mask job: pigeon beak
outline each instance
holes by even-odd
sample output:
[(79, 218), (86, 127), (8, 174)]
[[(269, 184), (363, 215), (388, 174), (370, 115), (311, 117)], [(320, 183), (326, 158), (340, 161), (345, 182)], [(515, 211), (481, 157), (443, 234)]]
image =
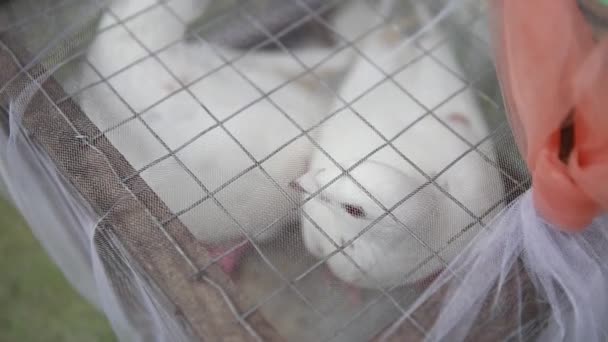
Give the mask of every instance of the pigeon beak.
[(294, 180), (288, 183), (289, 187), (299, 193), (309, 193), (297, 182), (299, 181)]
[(316, 173), (309, 171), (293, 181), (289, 182), (289, 187), (295, 191), (302, 194), (311, 194), (317, 187), (316, 183), (314, 179)]
[[(318, 186), (315, 177), (321, 172), (325, 169), (320, 169), (322, 170), (310, 171), (306, 173), (300, 177), (290, 182), (289, 183), (289, 187), (298, 193), (305, 194), (309, 196), (317, 192)], [(319, 194), (315, 194), (315, 198), (322, 201), (330, 203), (331, 201), (321, 193), (317, 193)]]

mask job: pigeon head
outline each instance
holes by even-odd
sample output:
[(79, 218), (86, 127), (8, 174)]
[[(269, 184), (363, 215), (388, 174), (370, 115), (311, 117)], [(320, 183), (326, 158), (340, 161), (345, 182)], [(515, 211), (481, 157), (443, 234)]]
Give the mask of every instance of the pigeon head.
[[(383, 272), (387, 267), (391, 270), (394, 266), (387, 265), (386, 259), (402, 265), (418, 265), (427, 255), (420, 250), (420, 243), (413, 237), (412, 233), (419, 237), (428, 237), (431, 224), (437, 217), (437, 200), (440, 196), (432, 185), (426, 185), (426, 179), (421, 175), (408, 173), (384, 163), (372, 160), (367, 160), (358, 165), (346, 175), (335, 169), (313, 169), (291, 183), (291, 187), (302, 194), (305, 201), (303, 209), (309, 217), (301, 221), (305, 246), (312, 254), (320, 258), (328, 255), (336, 250), (335, 245), (328, 242), (326, 235), (354, 259), (359, 267), (373, 273), (383, 283), (397, 284), (403, 280), (400, 271)], [(346, 258), (339, 253), (327, 260), (328, 267), (339, 279), (359, 287), (372, 288), (376, 286), (374, 277), (366, 277)], [(386, 209), (390, 210), (393, 215), (387, 215)], [(325, 234), (319, 233), (320, 228)]]
[(429, 191), (429, 185), (425, 186), (426, 180), (422, 175), (417, 174), (411, 175), (384, 163), (371, 160), (367, 160), (358, 165), (348, 174), (341, 173), (337, 170), (331, 171), (327, 169), (313, 169), (290, 183), (291, 188), (303, 194), (305, 198), (313, 197), (309, 200), (327, 206), (333, 214), (332, 222), (337, 220), (352, 224), (358, 222), (362, 224), (375, 220), (386, 213), (385, 209), (395, 208), (392, 212), (399, 217), (411, 222), (410, 218), (423, 215), (434, 207), (435, 200), (434, 191)]

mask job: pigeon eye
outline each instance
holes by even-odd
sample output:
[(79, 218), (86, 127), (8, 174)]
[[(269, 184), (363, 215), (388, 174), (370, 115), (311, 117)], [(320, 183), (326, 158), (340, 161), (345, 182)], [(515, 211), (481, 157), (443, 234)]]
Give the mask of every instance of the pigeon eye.
[(347, 213), (354, 217), (359, 218), (363, 218), (367, 215), (366, 214), (362, 207), (356, 205), (348, 204), (342, 204), (342, 206)]

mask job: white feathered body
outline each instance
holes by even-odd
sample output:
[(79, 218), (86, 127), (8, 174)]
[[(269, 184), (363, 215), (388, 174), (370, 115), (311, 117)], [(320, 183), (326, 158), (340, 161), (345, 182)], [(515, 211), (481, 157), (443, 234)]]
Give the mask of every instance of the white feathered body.
[[(371, 288), (378, 286), (387, 287), (416, 282), (437, 272), (443, 265), (437, 255), (448, 263), (478, 230), (479, 224), (462, 233), (463, 229), (476, 221), (469, 213), (480, 216), (503, 196), (503, 187), (496, 168), (469, 147), (461, 138), (475, 144), (490, 133), (470, 89), (462, 91), (438, 108), (423, 108), (404, 93), (406, 88), (421, 99), (432, 99), (435, 94), (444, 94), (452, 82), (446, 78), (446, 68), (427, 56), (416, 59), (392, 80), (381, 81), (376, 70), (361, 56), (344, 79), (340, 94), (353, 105), (342, 110), (322, 126), (319, 141), (319, 146), (345, 169), (354, 166), (370, 153), (375, 152), (349, 174), (362, 185), (362, 189), (345, 175), (321, 192), (322, 201), (318, 196), (304, 204), (303, 210), (318, 226), (303, 218), (302, 231), (306, 246), (316, 257), (323, 258), (335, 253), (326, 261), (332, 272), (342, 279), (357, 286)], [(393, 72), (417, 55), (410, 45), (387, 58), (381, 59), (397, 45), (393, 39), (395, 33), (387, 29), (363, 44), (360, 50), (385, 70)], [(340, 171), (321, 150), (314, 150), (309, 173), (298, 181), (307, 192), (313, 193), (339, 175)], [(390, 209), (428, 181), (428, 177), (434, 178), (434, 184), (427, 185), (391, 211), (402, 224), (397, 223), (390, 214), (381, 219), (384, 207)], [(366, 218), (354, 218), (344, 210), (343, 203), (353, 203), (365, 208)], [(319, 227), (340, 246), (349, 245), (343, 250), (352, 260), (345, 256), (320, 232)], [(486, 144), (483, 152), (487, 160), (494, 161), (493, 149)], [(443, 62), (456, 65), (453, 54), (445, 52)], [(433, 109), (438, 118), (429, 116), (426, 109)], [(344, 103), (336, 102), (335, 109), (344, 108)], [(377, 88), (371, 89), (374, 81), (382, 82)], [(358, 112), (368, 123), (355, 115), (354, 111)], [(460, 134), (459, 139), (447, 126)], [(369, 198), (370, 193), (382, 206)], [(384, 138), (372, 129), (370, 125), (376, 128)], [(391, 146), (386, 144), (386, 139), (391, 139)], [(445, 194), (449, 193), (456, 201)]]
[[(102, 31), (91, 45), (86, 59), (109, 82), (94, 86), (80, 94), (78, 99), (84, 111), (150, 186), (196, 237), (207, 243), (215, 244), (244, 238), (239, 225), (253, 236), (273, 224), (269, 230), (253, 239), (261, 241), (271, 238), (287, 224), (297, 221), (297, 213), (292, 210), (300, 197), (286, 184), (305, 172), (311, 150), (311, 144), (302, 138), (291, 141), (325, 115), (331, 102), (311, 76), (297, 78), (304, 70), (290, 55), (280, 51), (252, 51), (233, 63), (250, 81), (246, 80), (217, 55), (233, 58), (245, 52), (210, 46), (199, 41), (187, 42), (183, 40), (184, 26), (163, 14), (157, 16), (140, 13), (137, 25), (127, 21), (125, 25), (151, 50), (158, 49), (157, 58), (151, 55), (120, 25)], [(317, 72), (328, 77), (339, 74), (346, 62), (343, 58), (319, 67)], [(319, 60), (329, 52), (321, 48), (304, 48), (297, 53), (306, 62)], [(143, 2), (133, 0), (112, 9), (116, 12), (126, 8), (134, 11)], [(285, 83), (283, 87), (267, 96), (263, 94)], [(101, 21), (105, 25), (113, 20), (104, 17)], [(285, 115), (301, 126), (296, 127)], [(280, 107), (284, 114), (272, 104), (270, 100)]]

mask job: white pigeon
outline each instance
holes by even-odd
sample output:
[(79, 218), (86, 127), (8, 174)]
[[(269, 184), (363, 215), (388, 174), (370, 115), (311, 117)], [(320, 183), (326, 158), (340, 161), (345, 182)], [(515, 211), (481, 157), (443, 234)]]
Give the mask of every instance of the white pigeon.
[[(311, 75), (295, 78), (305, 71), (291, 54), (280, 51), (252, 51), (233, 62), (234, 69), (218, 56), (233, 58), (246, 52), (206, 44), (200, 41), (186, 42), (183, 38), (185, 27), (163, 4), (145, 10), (151, 1), (131, 0), (115, 3), (101, 20), (100, 32), (88, 50), (87, 57), (92, 69), (80, 75), (79, 84), (84, 85), (102, 77), (108, 81), (90, 87), (78, 94), (78, 101), (84, 111), (165, 203), (198, 239), (208, 246), (212, 256), (227, 255), (219, 261), (225, 271), (231, 273), (244, 249), (239, 248), (230, 253), (225, 252), (246, 238), (242, 230), (258, 243), (275, 237), (287, 224), (297, 224), (299, 195), (287, 183), (305, 172), (312, 145), (301, 134), (301, 129), (308, 129), (321, 120), (331, 105), (330, 97)], [(315, 73), (329, 81), (340, 76), (350, 59), (345, 56), (339, 56), (316, 68)], [(329, 48), (306, 47), (292, 51), (308, 66), (330, 54)], [(125, 19), (143, 9), (141, 13), (117, 26), (114, 16)], [(188, 8), (173, 8), (174, 12), (191, 14)], [(173, 1), (166, 5), (185, 3)]]
[[(470, 146), (430, 115), (420, 118), (432, 108), (438, 118), (472, 144), (480, 142), (489, 132), (472, 91), (464, 88), (464, 83), (444, 67), (449, 66), (456, 74), (461, 73), (452, 50), (443, 48), (437, 51), (442, 65), (412, 45), (403, 46), (395, 52), (401, 35), (390, 27), (384, 27), (356, 45), (387, 74), (393, 74), (398, 85), (387, 79), (364, 58), (360, 56), (345, 78), (339, 93), (368, 123), (364, 122), (339, 100), (334, 107), (339, 112), (320, 127), (319, 146), (345, 170), (355, 166), (346, 176), (319, 148), (314, 150), (308, 172), (290, 185), (303, 193), (304, 199), (314, 196), (303, 205), (302, 231), (304, 243), (311, 254), (319, 258), (328, 258), (327, 265), (338, 278), (359, 288), (387, 288), (407, 284), (416, 284), (433, 276), (462, 249), (480, 227), (461, 205), (477, 216), (481, 216), (503, 198), (503, 187), (499, 173), (493, 164), (495, 157), (492, 147), (487, 142), (481, 149), (485, 157), (474, 151), (469, 153)], [(421, 42), (440, 42), (442, 32), (435, 30), (422, 36)], [(386, 141), (369, 126), (375, 127), (386, 139), (394, 139), (391, 146), (383, 146)], [(335, 242), (350, 258), (345, 257), (325, 235)], [(428, 176), (435, 182), (416, 191), (429, 181)], [(405, 93), (404, 89), (421, 103), (425, 108)], [(409, 159), (425, 176), (404, 159)], [(387, 216), (383, 207), (392, 211)], [(465, 226), (473, 227), (463, 233)]]

